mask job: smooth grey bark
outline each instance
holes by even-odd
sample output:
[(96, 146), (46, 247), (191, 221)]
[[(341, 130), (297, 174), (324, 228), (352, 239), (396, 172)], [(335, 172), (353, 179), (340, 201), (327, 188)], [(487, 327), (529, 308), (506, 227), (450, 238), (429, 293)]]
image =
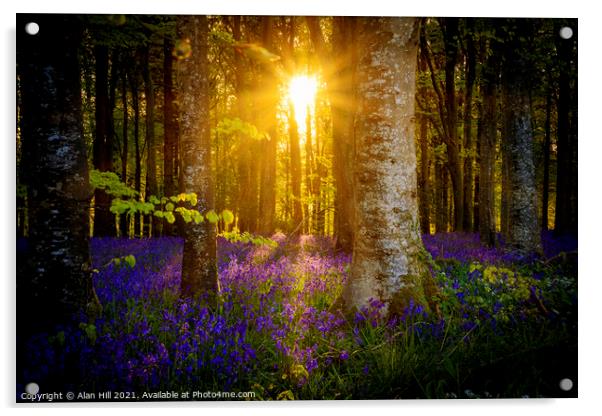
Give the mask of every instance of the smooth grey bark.
[[(182, 157), (182, 177), (183, 193), (197, 193), (198, 204), (194, 208), (204, 213), (213, 208), (213, 182), (211, 160), (211, 143), (209, 125), (209, 96), (207, 46), (208, 25), (206, 16), (178, 16), (176, 21), (179, 39), (186, 39), (190, 41), (191, 55), (176, 62), (180, 84), (180, 133)], [(218, 289), (216, 251), (216, 226), (207, 221), (197, 224), (193, 222), (186, 224), (184, 228), (185, 242), (184, 247), (181, 292), (182, 296), (189, 297), (204, 293), (214, 294)]]
[(89, 233), (89, 209), (92, 192), (89, 183), (86, 146), (83, 134), (81, 91), (78, 52), (81, 35), (81, 27), (76, 17), (47, 15), (32, 16), (19, 15), (19, 30), (29, 21), (35, 21), (43, 28), (54, 28), (36, 36), (27, 35), (22, 29), (18, 31), (19, 54), (18, 59), (22, 77), (23, 123), (23, 160), (29, 208), (29, 237), (26, 257), (20, 260), (17, 282), (19, 331), (38, 330), (52, 331), (56, 325), (85, 319), (81, 314), (86, 312), (90, 318), (97, 316), (101, 308), (93, 289), (91, 264), (88, 241)]
[(537, 192), (535, 180), (535, 169), (533, 157), (533, 135), (531, 119), (529, 86), (532, 69), (532, 64), (526, 52), (530, 29), (527, 22), (518, 19), (514, 21), (516, 33), (523, 33), (526, 40), (516, 40), (506, 43), (502, 76), (503, 93), (504, 97), (505, 145), (508, 167), (508, 230), (506, 236), (509, 247), (525, 254), (536, 254), (542, 252), (540, 229), (538, 220), (536, 200)]
[(354, 198), (355, 212), (353, 257), (349, 282), (344, 292), (346, 308), (350, 310), (368, 305), (371, 299), (379, 299), (384, 302), (389, 313), (401, 312), (411, 299), (420, 304), (427, 304), (424, 285), (428, 272), (422, 256), (423, 248), (419, 233), (414, 122), (416, 59), (419, 21), (414, 18), (359, 18), (357, 30), (359, 55), (358, 68), (358, 106), (355, 127), (356, 149), (354, 168)]

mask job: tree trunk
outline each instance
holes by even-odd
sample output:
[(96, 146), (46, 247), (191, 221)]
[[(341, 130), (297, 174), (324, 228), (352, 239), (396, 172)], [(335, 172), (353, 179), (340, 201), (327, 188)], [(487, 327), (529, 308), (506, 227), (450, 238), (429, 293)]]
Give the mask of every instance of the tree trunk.
[(551, 135), (551, 120), (552, 98), (552, 92), (549, 78), (548, 80), (548, 87), (546, 97), (546, 114), (544, 130), (545, 130), (545, 135), (543, 148), (544, 162), (543, 171), (542, 200), (541, 229), (547, 232), (549, 219), (548, 215), (549, 205), (549, 181), (550, 157)]
[[(147, 154), (146, 181), (145, 194), (147, 201), (150, 196), (158, 196), (156, 165), (156, 151), (154, 137), (154, 110), (155, 104), (154, 89), (150, 66), (150, 45), (143, 49), (143, 72), (145, 92), (146, 113), (145, 117), (146, 125), (146, 146)], [(158, 218), (151, 214), (145, 224), (148, 228), (144, 234), (150, 237), (154, 234), (158, 235), (158, 227), (159, 223)]]
[[(240, 231), (246, 231), (255, 232), (257, 218), (256, 194), (252, 191), (255, 189), (254, 182), (254, 171), (251, 170), (252, 150), (254, 143), (246, 138), (241, 137), (240, 146), (238, 154), (238, 173), (239, 181), (238, 199), (239, 203), (238, 208), (238, 227)], [(244, 60), (240, 54), (234, 54), (235, 70), (235, 76), (238, 117), (244, 121), (247, 121), (247, 98), (248, 94), (245, 82), (245, 73), (247, 69), (244, 64)], [(236, 42), (242, 41), (241, 26), (241, 16), (233, 16), (233, 37)]]
[(436, 215), (435, 228), (437, 233), (449, 231), (447, 225), (449, 216), (447, 210), (448, 203), (447, 198), (448, 179), (447, 170), (443, 162), (439, 161), (435, 161), (435, 176), (436, 190), (435, 205)]
[[(129, 126), (127, 87), (127, 72), (124, 61), (122, 68), (122, 91), (123, 117), (123, 128), (122, 132), (123, 140), (121, 159), (121, 181), (127, 185), (128, 179), (128, 166), (129, 144), (128, 130)], [(130, 223), (131, 217), (126, 213), (120, 216), (120, 233), (121, 237), (128, 237), (129, 235)]]
[(83, 132), (80, 75), (78, 53), (82, 30), (77, 18), (67, 15), (18, 15), (18, 28), (23, 28), (28, 21), (35, 21), (43, 28), (53, 28), (42, 35), (32, 36), (18, 30), (19, 53), (18, 58), (22, 78), (23, 122), (23, 162), (26, 166), (24, 179), (27, 186), (29, 210), (29, 234), (27, 258), (19, 262), (19, 273), (17, 281), (19, 335), (24, 336), (36, 330), (54, 334), (58, 325), (82, 321), (81, 312), (88, 312), (90, 319), (100, 313), (100, 305), (94, 293), (88, 240), (89, 234), (89, 206), (92, 193), (89, 183), (86, 148)]
[[(164, 92), (163, 96), (164, 100), (163, 106), (164, 118), (163, 180), (164, 184), (164, 195), (169, 197), (175, 194), (176, 187), (174, 181), (174, 150), (177, 139), (177, 124), (176, 115), (174, 107), (175, 96), (173, 86), (173, 58), (172, 51), (174, 46), (170, 39), (166, 36), (163, 41), (164, 63), (164, 80), (163, 84), (164, 88)], [(174, 235), (174, 226), (165, 221), (163, 223), (163, 235)]]
[(495, 160), (497, 136), (497, 94), (499, 71), (499, 67), (497, 55), (498, 50), (494, 48), (492, 53), (487, 60), (482, 69), (481, 87), (482, 104), (479, 125), (480, 129), (479, 142), (479, 221), (478, 225), (481, 243), (489, 247), (495, 246), (496, 242), (495, 234), (496, 230), (496, 223), (494, 193), (495, 185)]
[(473, 86), (475, 81), (476, 69), (475, 47), (473, 38), (474, 24), (472, 18), (465, 19), (467, 26), (466, 53), (466, 76), (464, 111), (464, 148), (465, 152), (464, 165), (464, 185), (463, 194), (464, 198), (463, 207), (463, 230), (468, 231), (473, 231), (473, 172), (474, 154), (472, 136), (472, 108)]
[[(289, 112), (288, 116), (289, 130), (290, 164), (291, 187), (292, 193), (292, 211), (293, 229), (297, 235), (303, 222), (303, 213), (301, 201), (301, 192), (302, 172), (299, 133), (295, 115), (295, 109), (291, 100), (289, 100)], [(289, 67), (292, 73), (295, 67), (294, 60), (295, 18), (290, 16), (288, 53)]]
[(333, 131), (333, 167), (336, 187), (335, 204), (335, 231), (337, 248), (350, 253), (353, 248), (353, 221), (354, 215), (352, 202), (353, 198), (353, 184), (352, 165), (354, 157), (353, 130), (353, 111), (355, 100), (353, 88), (355, 84), (355, 64), (357, 51), (354, 46), (356, 37), (355, 28), (357, 19), (349, 17), (334, 17), (333, 30), (333, 51), (336, 56), (334, 74), (328, 81), (328, 85), (332, 109)]
[[(419, 205), (421, 232), (424, 234), (430, 234), (430, 202), (429, 195), (430, 191), (429, 174), (429, 165), (430, 161), (429, 154), (428, 127), (428, 117), (422, 113), (418, 118), (419, 124), (419, 135), (418, 139), (420, 151), (420, 163), (418, 177)], [(419, 59), (420, 72), (423, 73), (427, 71), (427, 65), (422, 53)], [(422, 97), (426, 97), (426, 86), (421, 86), (418, 92), (418, 96)]]
[(542, 249), (540, 233), (540, 228), (537, 221), (535, 171), (533, 156), (533, 134), (531, 122), (529, 85), (531, 76), (534, 71), (528, 55), (528, 42), (530, 30), (529, 23), (518, 19), (514, 24), (516, 32), (524, 34), (526, 41), (513, 40), (505, 44), (505, 59), (503, 69), (503, 84), (506, 133), (505, 137), (508, 165), (509, 202), (508, 206), (509, 218), (507, 240), (508, 246), (520, 252), (527, 254), (541, 253)]
[(422, 256), (423, 248), (419, 232), (415, 146), (413, 126), (418, 22), (416, 18), (358, 18), (358, 42), (360, 54), (358, 73), (358, 113), (355, 128), (357, 144), (354, 171), (355, 237), (350, 279), (344, 293), (347, 309), (354, 309), (369, 305), (371, 299), (381, 299), (389, 313), (400, 313), (412, 299), (418, 304), (428, 305), (424, 286), (429, 273)]
[[(103, 172), (112, 170), (112, 138), (109, 131), (109, 114), (108, 77), (108, 66), (109, 62), (108, 47), (103, 45), (96, 45), (94, 48), (95, 62), (95, 125), (96, 127), (95, 138), (93, 145), (93, 162), (96, 169)], [(100, 189), (96, 189), (95, 194), (95, 207), (94, 212), (93, 235), (98, 236), (115, 236), (115, 218), (114, 214), (110, 212), (111, 198), (106, 192)]]
[(316, 146), (315, 147), (315, 173), (314, 177), (315, 203), (315, 223), (316, 235), (324, 236), (325, 216), (326, 209), (323, 200), (323, 196), (322, 181), (326, 178), (328, 173), (325, 165), (324, 164), (324, 142), (320, 140), (320, 132), (318, 118), (318, 99), (316, 96), (315, 105), (315, 111), (314, 118)]
[[(191, 55), (178, 62), (179, 80), (181, 81), (180, 132), (182, 148), (183, 191), (187, 193), (193, 192), (197, 194), (198, 202), (194, 208), (203, 213), (213, 208), (213, 184), (211, 158), (211, 141), (209, 127), (209, 97), (207, 45), (208, 25), (206, 16), (177, 16), (178, 36), (182, 39), (190, 39)], [(216, 226), (207, 221), (197, 224), (193, 222), (186, 224), (182, 274), (181, 293), (185, 298), (202, 293), (215, 293), (218, 289), (216, 251)]]
[[(555, 233), (559, 235), (577, 233), (577, 186), (576, 155), (577, 125), (576, 121), (577, 107), (577, 96), (576, 81), (572, 92), (571, 89), (571, 72), (575, 71), (572, 66), (571, 59), (576, 63), (574, 48), (576, 33), (576, 25), (572, 25), (574, 32), (573, 38), (567, 39), (558, 38), (557, 42), (559, 73), (559, 89), (557, 111), (558, 122), (557, 127), (557, 173), (555, 227)], [(570, 121), (572, 116), (575, 121)]]
[[(305, 18), (309, 31), (311, 42), (321, 61), (323, 76), (326, 82), (326, 92), (331, 102), (333, 138), (333, 172), (336, 186), (335, 201), (335, 225), (336, 247), (344, 251), (352, 252), (352, 224), (353, 220), (352, 191), (352, 176), (348, 173), (352, 171), (353, 151), (353, 118), (355, 74), (357, 55), (354, 45), (356, 19), (348, 17), (333, 17), (332, 51), (328, 51), (318, 17), (309, 16)], [(313, 205), (315, 229), (321, 234), (325, 232), (328, 205), (324, 205), (326, 199), (321, 190), (321, 182), (328, 174), (327, 169), (322, 162), (324, 145), (320, 151), (318, 144), (319, 134), (318, 117), (316, 117), (316, 160), (312, 188), (315, 201)], [(332, 55), (336, 56), (333, 64), (332, 59)]]
[[(262, 72), (261, 76), (262, 94), (260, 106), (261, 110), (262, 130), (268, 133), (269, 137), (261, 142), (263, 150), (261, 161), (259, 211), (259, 232), (265, 235), (273, 234), (274, 228), (273, 224), (275, 215), (276, 189), (276, 168), (277, 130), (276, 110), (278, 103), (277, 79), (274, 71), (273, 62), (262, 62)], [(262, 19), (263, 29), (263, 47), (270, 51), (273, 51), (273, 26), (272, 17), (266, 15)]]
[(455, 67), (457, 63), (458, 41), (458, 18), (443, 18), (441, 21), (445, 50), (445, 92), (447, 136), (448, 166), (453, 189), (454, 214), (453, 221), (453, 229), (457, 231), (462, 231), (463, 227), (463, 215), (464, 211), (463, 204), (464, 200), (463, 191), (462, 161), (460, 155), (460, 144), (457, 131), (457, 105), (455, 93)]
[(306, 221), (305, 226), (306, 234), (312, 234), (314, 225), (314, 213), (315, 209), (314, 204), (314, 191), (313, 187), (314, 183), (312, 179), (313, 173), (313, 154), (312, 145), (311, 122), (309, 108), (308, 107), (305, 123), (306, 123), (305, 154), (305, 187), (306, 191), (305, 200), (305, 219)]
[[(134, 141), (135, 161), (134, 184), (135, 189), (141, 196), (141, 167), (142, 159), (140, 143), (140, 113), (139, 102), (138, 77), (135, 68), (134, 71), (131, 75), (130, 79), (132, 91), (132, 107), (134, 115)], [(142, 214), (136, 213), (134, 217), (134, 236), (142, 236)]]

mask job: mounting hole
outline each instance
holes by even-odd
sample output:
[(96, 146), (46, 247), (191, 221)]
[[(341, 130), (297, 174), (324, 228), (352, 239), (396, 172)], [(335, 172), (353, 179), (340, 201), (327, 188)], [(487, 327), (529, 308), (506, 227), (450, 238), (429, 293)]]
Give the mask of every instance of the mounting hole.
[(40, 389), (38, 384), (33, 382), (26, 385), (25, 388), (26, 393), (33, 395), (37, 394), (38, 393)]
[(562, 27), (559, 32), (560, 37), (564, 39), (570, 39), (573, 35), (573, 30), (569, 27)]
[(570, 391), (573, 387), (573, 383), (571, 379), (567, 378), (563, 379), (562, 379), (559, 384), (560, 388), (564, 391)]
[(30, 22), (25, 25), (25, 32), (30, 35), (34, 35), (38, 34), (39, 30), (40, 29), (38, 24), (35, 22)]

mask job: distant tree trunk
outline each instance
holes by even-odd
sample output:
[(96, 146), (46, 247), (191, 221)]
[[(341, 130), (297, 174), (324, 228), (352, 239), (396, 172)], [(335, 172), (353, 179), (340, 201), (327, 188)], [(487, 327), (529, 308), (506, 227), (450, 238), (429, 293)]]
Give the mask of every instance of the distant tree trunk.
[[(501, 233), (506, 236), (509, 234), (510, 221), (509, 212), (511, 193), (509, 180), (510, 172), (510, 168), (508, 156), (509, 152), (506, 138), (508, 135), (508, 126), (505, 119), (503, 122), (502, 135), (502, 140), (500, 146), (500, 150), (502, 162), (501, 167), (501, 187), (500, 218)], [(508, 105), (505, 94), (502, 97), (502, 103), (501, 107), (505, 110)]]
[[(129, 144), (128, 130), (129, 126), (128, 106), (127, 87), (127, 72), (124, 62), (122, 73), (122, 91), (123, 117), (123, 128), (122, 132), (123, 140), (121, 159), (121, 181), (127, 184), (128, 180), (128, 166)], [(120, 233), (121, 237), (128, 237), (129, 235), (130, 223), (131, 217), (127, 213), (120, 216)]]
[(576, 169), (577, 157), (577, 116), (577, 95), (576, 80), (573, 90), (571, 86), (571, 72), (577, 73), (572, 66), (571, 59), (576, 63), (577, 59), (574, 46), (575, 42), (577, 25), (572, 25), (575, 34), (569, 40), (558, 37), (557, 44), (559, 72), (559, 89), (557, 107), (558, 122), (557, 127), (557, 171), (555, 229), (555, 234), (577, 234), (577, 173)]
[[(132, 108), (134, 115), (134, 152), (135, 160), (134, 183), (134, 187), (140, 196), (141, 194), (141, 170), (142, 158), (140, 142), (140, 119), (139, 96), (139, 78), (137, 74), (137, 69), (135, 66), (129, 76), (132, 93)], [(134, 215), (134, 236), (142, 236), (142, 216), (139, 212)]]
[[(329, 96), (332, 114), (333, 154), (333, 170), (336, 188), (335, 199), (334, 231), (337, 249), (347, 252), (351, 252), (353, 248), (353, 198), (352, 183), (353, 177), (348, 173), (352, 171), (353, 153), (353, 115), (352, 111), (355, 99), (353, 87), (355, 78), (355, 62), (357, 58), (357, 52), (354, 46), (356, 19), (351, 17), (333, 17), (332, 50), (336, 51), (337, 59), (332, 62), (331, 52), (326, 49), (326, 45), (318, 17), (309, 16), (305, 18), (312, 43), (321, 61), (323, 75), (326, 82), (326, 91)], [(326, 211), (321, 208), (318, 213), (320, 228)], [(320, 177), (324, 176), (323, 166), (320, 166), (321, 172)]]
[(295, 111), (292, 103), (289, 103), (289, 135), (290, 147), (291, 169), (291, 180), (293, 216), (292, 216), (294, 229), (298, 231), (297, 228), (303, 223), (303, 213), (301, 201), (301, 164), (299, 140), (298, 126), (295, 119)]
[(447, 223), (448, 225), (447, 198), (447, 193), (448, 183), (447, 170), (444, 164), (439, 161), (435, 161), (435, 176), (436, 190), (435, 205), (436, 215), (435, 228), (437, 233), (442, 232), (447, 232), (448, 230)]
[[(246, 231), (255, 232), (256, 228), (257, 214), (257, 209), (254, 179), (255, 176), (251, 166), (253, 142), (244, 137), (241, 137), (238, 155), (238, 164), (237, 166), (239, 179), (238, 202), (238, 228), (242, 231)], [(238, 117), (246, 122), (247, 119), (247, 87), (245, 81), (245, 74), (247, 70), (245, 66), (243, 58), (240, 54), (234, 54), (235, 70), (235, 83), (237, 102), (237, 107)], [(235, 41), (242, 41), (241, 26), (241, 16), (233, 16), (233, 37)]]
[[(277, 129), (276, 110), (278, 103), (277, 81), (274, 74), (273, 63), (268, 61), (262, 64), (261, 84), (262, 88), (261, 110), (262, 130), (266, 131), (269, 136), (267, 140), (262, 141), (262, 151), (260, 180), (259, 217), (259, 232), (265, 235), (273, 234), (274, 228), (273, 224), (275, 215), (276, 189), (276, 154), (278, 134)], [(262, 19), (263, 30), (262, 39), (263, 46), (268, 50), (273, 51), (273, 18), (265, 15)]]
[[(298, 234), (303, 221), (303, 213), (301, 201), (301, 191), (302, 173), (300, 147), (299, 133), (295, 115), (295, 109), (291, 100), (289, 103), (289, 111), (288, 118), (289, 130), (290, 164), (292, 199), (292, 210), (293, 230)], [(288, 58), (292, 62), (294, 54), (295, 26), (295, 18), (290, 16), (289, 31)], [(294, 70), (294, 62), (289, 63), (291, 70)]]
[(540, 229), (537, 222), (535, 171), (533, 156), (533, 134), (531, 122), (529, 85), (533, 70), (531, 61), (528, 55), (528, 41), (531, 30), (530, 23), (523, 20), (516, 20), (513, 25), (515, 32), (523, 34), (527, 40), (523, 41), (516, 40), (507, 42), (505, 46), (505, 58), (502, 75), (505, 108), (504, 109), (506, 132), (505, 142), (508, 160), (509, 206), (509, 219), (507, 241), (509, 247), (527, 254), (539, 253), (542, 251)]
[[(420, 151), (420, 163), (418, 175), (419, 206), (421, 230), (423, 234), (430, 234), (430, 202), (429, 195), (430, 191), (429, 174), (429, 167), (430, 161), (429, 152), (428, 129), (428, 117), (422, 113), (418, 118), (419, 126), (419, 134), (418, 139)], [(423, 55), (419, 56), (419, 67), (420, 72), (426, 72), (427, 65)], [(418, 96), (422, 97), (426, 97), (426, 87), (421, 86), (418, 92)]]
[(448, 166), (453, 189), (454, 214), (453, 221), (453, 229), (457, 231), (462, 231), (463, 227), (463, 215), (464, 211), (463, 204), (464, 200), (463, 191), (462, 161), (460, 155), (460, 144), (457, 131), (457, 105), (455, 93), (455, 68), (457, 63), (458, 45), (458, 18), (442, 18), (441, 20), (445, 50), (445, 97), (446, 111)]
[[(199, 203), (194, 208), (204, 213), (213, 208), (213, 181), (211, 165), (211, 141), (209, 127), (209, 97), (207, 45), (208, 27), (207, 16), (177, 16), (178, 36), (182, 39), (190, 39), (191, 55), (178, 62), (179, 79), (181, 83), (180, 132), (182, 147), (183, 191), (187, 193), (196, 192)], [(207, 221), (197, 224), (193, 222), (186, 224), (182, 274), (181, 294), (187, 298), (202, 293), (215, 293), (218, 289), (216, 251), (216, 226)]]
[(476, 69), (476, 55), (473, 37), (474, 25), (472, 17), (465, 19), (467, 26), (466, 53), (466, 76), (464, 111), (464, 147), (465, 151), (464, 168), (464, 188), (463, 192), (464, 200), (463, 207), (464, 211), (463, 216), (463, 229), (469, 231), (473, 231), (473, 167), (474, 159), (473, 155), (472, 124), (472, 108), (473, 86), (475, 81)]
[[(112, 170), (112, 139), (109, 129), (109, 113), (110, 109), (108, 91), (108, 74), (109, 62), (108, 47), (103, 45), (94, 46), (95, 63), (95, 119), (96, 133), (93, 145), (93, 162), (96, 169), (103, 172)], [(105, 191), (96, 188), (95, 195), (95, 202), (93, 230), (93, 235), (98, 236), (115, 236), (115, 218), (114, 214), (110, 212), (111, 198)]]
[(322, 187), (322, 181), (327, 177), (328, 173), (326, 166), (324, 164), (324, 142), (320, 140), (320, 133), (318, 117), (318, 99), (316, 96), (315, 107), (315, 115), (314, 115), (316, 138), (314, 186), (316, 203), (315, 204), (316, 209), (315, 218), (316, 235), (324, 236), (325, 222), (325, 214), (326, 212), (325, 205), (323, 200), (324, 194)]
[(353, 137), (353, 111), (355, 99), (353, 88), (355, 84), (355, 60), (357, 52), (355, 46), (355, 31), (356, 19), (348, 17), (333, 17), (333, 52), (336, 57), (335, 62), (340, 63), (335, 66), (333, 75), (328, 81), (332, 109), (333, 131), (333, 150), (334, 154), (333, 165), (336, 189), (335, 202), (335, 232), (337, 248), (350, 253), (353, 248), (353, 191), (352, 187), (353, 183), (352, 166), (354, 156)]
[(350, 279), (344, 293), (347, 308), (352, 310), (369, 304), (370, 299), (381, 299), (389, 313), (400, 313), (412, 298), (418, 304), (429, 305), (425, 288), (428, 272), (421, 253), (424, 249), (420, 238), (417, 195), (416, 158), (413, 126), (418, 22), (416, 18), (358, 18), (358, 48), (360, 55), (358, 71), (358, 114), (355, 126), (357, 149), (354, 172), (355, 184), (355, 237)]
[(312, 234), (314, 223), (314, 215), (315, 208), (313, 204), (314, 202), (314, 192), (313, 188), (314, 182), (312, 181), (313, 169), (313, 154), (312, 145), (311, 122), (310, 113), (308, 108), (305, 123), (306, 123), (305, 154), (305, 187), (306, 191), (305, 200), (305, 218), (306, 222), (305, 226), (306, 234)]
[[(545, 130), (545, 135), (543, 148), (544, 160), (543, 172), (542, 199), (541, 229), (547, 232), (549, 219), (548, 215), (549, 203), (549, 182), (551, 133), (551, 120), (552, 98), (552, 93), (550, 85), (548, 87), (546, 97), (546, 114), (544, 130)], [(549, 78), (547, 83), (550, 83)]]
[[(164, 196), (171, 196), (175, 194), (174, 171), (174, 150), (177, 139), (177, 124), (176, 115), (174, 107), (175, 96), (173, 86), (173, 57), (172, 52), (174, 45), (168, 37), (164, 37), (163, 45), (164, 59), (163, 73), (164, 77), (164, 92), (163, 96), (164, 100), (163, 106), (164, 118), (163, 180), (164, 184)], [(173, 235), (174, 231), (174, 227), (165, 220), (163, 223), (163, 235)]]
[(78, 19), (70, 15), (61, 16), (53, 15), (18, 15), (18, 28), (23, 28), (26, 22), (35, 21), (43, 27), (52, 28), (42, 35), (32, 36), (21, 30), (17, 32), (19, 46), (18, 55), (22, 85), (23, 115), (23, 149), (24, 179), (27, 186), (29, 210), (29, 233), (27, 258), (17, 264), (20, 270), (17, 281), (18, 304), (18, 328), (20, 338), (36, 331), (55, 333), (57, 325), (81, 322), (84, 311), (92, 318), (100, 312), (100, 305), (94, 293), (88, 240), (89, 234), (89, 206), (92, 193), (89, 183), (86, 149), (83, 133), (80, 76), (78, 53), (82, 30)]
[[(477, 150), (475, 158), (475, 168), (476, 168), (474, 176), (474, 189), (473, 206), (473, 210), (471, 214), (473, 218), (473, 230), (478, 233), (479, 229), (480, 220), (479, 215), (479, 207), (480, 179), (479, 174), (480, 164), (480, 151), (478, 151), (480, 144), (480, 138), (481, 133), (477, 130), (477, 142), (474, 144)], [(479, 130), (480, 126), (476, 129)], [(479, 114), (481, 111), (479, 109)]]
[(495, 48), (483, 66), (480, 89), (482, 98), (481, 111), (479, 123), (479, 200), (478, 204), (479, 210), (479, 221), (478, 226), (481, 243), (492, 248), (496, 243), (495, 233), (496, 229), (496, 222), (494, 196), (495, 182), (495, 160), (497, 136), (497, 94), (499, 71), (499, 65), (497, 55), (499, 51)]
[[(156, 151), (154, 137), (154, 110), (155, 104), (154, 89), (150, 66), (150, 45), (143, 49), (143, 72), (145, 92), (146, 114), (145, 118), (146, 124), (146, 142), (147, 158), (145, 195), (147, 200), (151, 195), (158, 196), (156, 165)], [(144, 234), (150, 237), (154, 234), (158, 235), (158, 226), (159, 222), (157, 217), (150, 215), (145, 224), (148, 228)]]

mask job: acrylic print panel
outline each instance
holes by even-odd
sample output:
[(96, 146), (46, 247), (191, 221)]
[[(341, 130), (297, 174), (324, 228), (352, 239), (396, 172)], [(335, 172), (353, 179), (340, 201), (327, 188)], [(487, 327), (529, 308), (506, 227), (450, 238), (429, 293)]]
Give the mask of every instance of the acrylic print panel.
[(262, 400), (526, 398), (577, 396), (577, 19), (248, 16), (79, 15), (18, 15), (17, 20), (17, 356), (16, 399), (17, 403)]

